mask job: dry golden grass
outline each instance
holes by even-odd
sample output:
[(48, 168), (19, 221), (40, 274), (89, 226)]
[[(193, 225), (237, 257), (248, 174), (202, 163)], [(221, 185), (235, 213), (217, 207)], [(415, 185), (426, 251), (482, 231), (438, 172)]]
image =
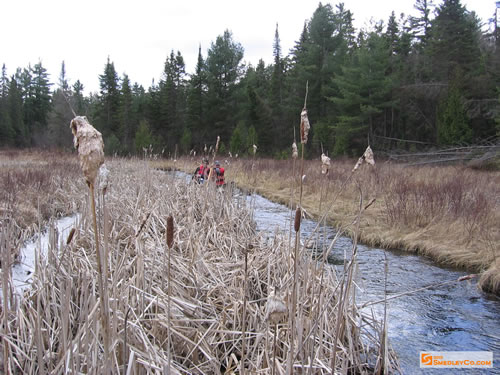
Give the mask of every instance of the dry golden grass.
[[(340, 228), (352, 222), (359, 202), (359, 187), (365, 193), (364, 204), (376, 199), (363, 214), (360, 227), (360, 240), (368, 245), (386, 248), (397, 248), (427, 256), (442, 264), (466, 269), (472, 272), (481, 273), (480, 285), (484, 290), (500, 294), (500, 273), (495, 263), (500, 256), (500, 172), (480, 171), (462, 167), (406, 167), (399, 165), (379, 163), (374, 167), (363, 165), (364, 173), (355, 175), (344, 188), (343, 183), (348, 178), (356, 160), (333, 160), (327, 179), (321, 173), (321, 160), (306, 162), (302, 207), (316, 219), (320, 216), (319, 205), (322, 186), (326, 185), (327, 192), (322, 204), (323, 209), (328, 208), (327, 222)], [(257, 192), (274, 201), (284, 204), (290, 204), (290, 187), (293, 183), (292, 160), (280, 161), (261, 159), (256, 161), (255, 175), (250, 174), (250, 161), (230, 159), (226, 169), (226, 179), (248, 188), (255, 188)], [(186, 159), (176, 163), (175, 167), (192, 173), (198, 160)], [(163, 161), (164, 167), (174, 167), (170, 161)], [(299, 200), (295, 191), (294, 203)]]
[[(236, 198), (229, 187), (224, 191), (197, 185), (153, 169), (147, 160), (106, 160), (110, 173), (105, 197), (100, 193), (98, 204), (100, 241), (107, 249), (110, 340), (110, 372), (115, 373), (158, 374), (167, 372), (187, 374), (258, 373), (284, 373), (285, 364), (289, 358), (294, 373), (330, 374), (333, 366), (336, 373), (368, 373), (387, 366), (397, 366), (385, 352), (381, 361), (379, 323), (358, 311), (353, 295), (352, 272), (356, 267), (349, 261), (341, 278), (332, 267), (321, 267), (302, 246), (294, 260), (295, 270), (291, 267), (292, 252), (287, 239), (277, 236), (271, 241), (264, 240), (255, 230), (244, 195)], [(52, 228), (50, 252), (39, 261), (32, 288), (14, 305), (3, 309), (9, 322), (3, 329), (3, 372), (28, 374), (103, 373), (108, 359), (103, 355), (102, 324), (99, 318), (102, 295), (98, 287), (99, 270), (96, 261), (94, 233), (84, 179), (81, 175), (67, 181), (65, 199), (81, 209), (82, 217), (71, 239), (60, 241)], [(290, 311), (292, 284), (298, 289), (294, 333), (290, 332), (291, 321), (282, 304)], [(269, 305), (278, 303), (274, 313)]]

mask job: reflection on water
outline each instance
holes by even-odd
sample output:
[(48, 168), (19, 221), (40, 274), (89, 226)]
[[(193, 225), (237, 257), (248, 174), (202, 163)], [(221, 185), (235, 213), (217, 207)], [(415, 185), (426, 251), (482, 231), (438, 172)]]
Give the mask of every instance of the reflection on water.
[[(389, 337), (392, 347), (398, 355), (402, 369), (405, 374), (422, 373), (419, 364), (419, 351), (492, 351), (497, 362), (500, 351), (500, 300), (495, 297), (489, 297), (479, 292), (474, 281), (464, 281), (435, 287), (393, 299), (388, 302), (389, 326)], [(428, 259), (399, 251), (386, 251), (359, 245), (358, 250), (359, 273), (356, 281), (360, 289), (357, 293), (357, 298), (360, 303), (381, 300), (384, 296), (385, 274), (385, 263), (387, 258), (389, 272), (387, 282), (388, 296), (414, 290), (447, 281), (455, 280), (467, 274), (462, 271), (436, 266)], [(285, 206), (274, 203), (256, 194), (251, 199), (254, 204), (254, 217), (258, 230), (268, 232), (271, 237), (277, 229), (289, 234), (290, 212)], [(343, 236), (337, 242), (329, 256), (330, 263), (341, 271), (345, 253), (349, 257), (352, 246), (351, 240)], [(310, 220), (303, 220), (301, 227), (301, 235), (304, 243), (317, 224)], [(457, 369), (435, 369), (424, 373), (449, 374), (457, 373)], [(500, 374), (498, 363), (494, 369), (475, 369), (477, 373)], [(383, 313), (383, 304), (366, 307), (366, 310), (372, 308), (380, 318)], [(326, 239), (333, 239), (334, 232), (333, 228), (326, 228)], [(320, 243), (323, 236), (319, 236)]]

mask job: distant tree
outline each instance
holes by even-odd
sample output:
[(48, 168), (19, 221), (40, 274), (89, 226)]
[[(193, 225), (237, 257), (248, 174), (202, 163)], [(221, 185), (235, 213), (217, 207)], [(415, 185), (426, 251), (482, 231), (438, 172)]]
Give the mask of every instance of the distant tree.
[(438, 143), (445, 145), (469, 143), (472, 139), (472, 132), (463, 105), (463, 99), (455, 82), (450, 88), (447, 96), (438, 108), (437, 126), (438, 134)]
[(78, 80), (73, 84), (73, 97), (74, 109), (77, 115), (86, 115), (88, 110), (88, 104), (86, 99), (84, 96), (84, 87), (82, 83)]
[(142, 154), (143, 149), (147, 148), (154, 143), (154, 139), (149, 126), (148, 121), (142, 120), (139, 125), (139, 126), (135, 135), (135, 146), (137, 154)]
[(244, 50), (240, 43), (234, 42), (231, 31), (227, 30), (222, 34), (217, 37), (215, 43), (211, 44), (206, 61), (208, 90), (207, 91), (207, 120), (213, 127), (207, 136), (211, 139), (215, 139), (218, 134), (226, 143), (230, 136), (232, 127), (236, 124), (235, 114), (238, 112), (234, 109), (238, 107), (235, 94), (237, 84), (241, 77), (242, 73), (242, 67), (240, 63), (243, 57)]
[(199, 49), (197, 64), (195, 69), (195, 73), (191, 75), (187, 91), (187, 115), (186, 124), (192, 135), (192, 140), (196, 144), (202, 145), (208, 133), (207, 125), (205, 119), (207, 87), (207, 75), (205, 62), (201, 53), (201, 45)]
[(10, 146), (14, 145), (15, 132), (12, 126), (9, 110), (9, 99), (8, 95), (9, 89), (9, 80), (7, 76), (6, 67), (3, 63), (2, 69), (2, 73), (0, 77), (0, 146)]
[(132, 144), (134, 133), (134, 127), (135, 115), (133, 112), (133, 100), (129, 77), (125, 74), (124, 74), (121, 85), (120, 94), (121, 99), (119, 108), (120, 122), (119, 134), (121, 138), (122, 151), (133, 151)]
[(66, 74), (66, 72), (65, 63), (63, 59), (61, 67), (61, 71), (59, 77), (58, 85), (65, 93), (69, 91), (70, 90), (70, 86), (67, 79)]
[(410, 22), (410, 27), (411, 33), (418, 41), (419, 47), (423, 48), (426, 46), (428, 39), (430, 35), (431, 19), (431, 11), (434, 6), (433, 2), (430, 0), (416, 0), (414, 7), (419, 13), (418, 17), (412, 16), (409, 18)]
[(237, 154), (237, 153), (241, 155), (242, 153), (247, 151), (247, 129), (243, 121), (240, 121), (233, 131), (230, 140), (230, 150), (233, 154)]
[(52, 96), (52, 107), (48, 117), (48, 130), (49, 136), (47, 142), (49, 145), (61, 148), (70, 148), (72, 144), (72, 140), (71, 133), (69, 129), (69, 123), (74, 116), (72, 111), (73, 103), (71, 89), (67, 81), (64, 61), (63, 60), (58, 82), (58, 87), (54, 92)]
[(192, 138), (192, 134), (189, 128), (185, 127), (183, 131), (182, 136), (180, 140), (181, 151), (185, 154), (188, 154), (191, 148)]
[(480, 25), (479, 21), (475, 15), (468, 12), (462, 5), (460, 0), (445, 0), (437, 9), (436, 18), (432, 21), (431, 32), (429, 42), (429, 51), (432, 63), (433, 76), (436, 80), (443, 81), (451, 80), (458, 68), (460, 69), (465, 80), (468, 80), (471, 74), (476, 74), (480, 66), (481, 54), (480, 47)]
[(159, 84), (159, 89), (161, 132), (160, 134), (167, 146), (172, 147), (179, 142), (184, 124), (186, 77), (184, 60), (179, 51), (175, 55), (173, 49), (170, 55), (167, 59), (164, 66), (164, 71), (162, 79)]
[(96, 127), (102, 131), (104, 138), (105, 138), (112, 133), (116, 135), (119, 131), (120, 127), (120, 82), (113, 63), (108, 56), (107, 61), (105, 65), (103, 74), (99, 75), (100, 89), (96, 111)]
[(29, 146), (30, 142), (28, 138), (28, 133), (24, 123), (23, 107), (22, 92), (21, 87), (18, 83), (20, 75), (20, 71), (17, 71), (17, 77), (13, 76), (10, 81), (8, 95), (8, 100), (9, 116), (11, 121), (11, 125), (14, 132), (14, 142), (15, 146), (20, 147)]

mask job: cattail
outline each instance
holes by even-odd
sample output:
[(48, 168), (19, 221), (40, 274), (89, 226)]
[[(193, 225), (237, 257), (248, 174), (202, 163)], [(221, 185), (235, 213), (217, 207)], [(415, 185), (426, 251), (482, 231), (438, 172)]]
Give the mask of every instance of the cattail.
[(220, 136), (217, 136), (217, 139), (215, 149), (215, 153), (216, 155), (219, 149)]
[(294, 228), (295, 232), (298, 232), (300, 228), (301, 218), (301, 211), (300, 207), (297, 207), (295, 217), (294, 224)]
[(167, 233), (166, 231), (167, 239), (167, 246), (170, 248), (172, 248), (174, 240), (174, 225), (173, 218), (170, 214), (167, 219)]
[(90, 124), (85, 116), (77, 116), (71, 121), (70, 126), (74, 137), (73, 141), (74, 145), (78, 152), (81, 166), (85, 177), (88, 184), (94, 184), (99, 168), (104, 163), (104, 153), (103, 148), (104, 146), (101, 133), (98, 131)]
[(310, 125), (307, 114), (307, 110), (304, 108), (301, 113), (301, 121), (300, 125), (301, 137), (301, 142), (302, 144), (306, 144), (308, 139), (308, 134), (310, 129)]
[(71, 242), (73, 238), (76, 231), (75, 228), (72, 228), (68, 236), (66, 241), (66, 245), (69, 245)]
[(109, 171), (104, 163), (100, 168), (99, 171), (99, 189), (103, 192), (101, 193), (106, 194), (108, 186), (108, 181)]
[(287, 308), (285, 302), (281, 298), (277, 296), (274, 290), (267, 299), (266, 306), (266, 320), (273, 324), (276, 324), (283, 320), (287, 315)]
[(297, 159), (298, 157), (298, 151), (297, 147), (296, 142), (293, 142), (292, 147), (292, 158)]
[(366, 162), (371, 165), (375, 165), (374, 155), (372, 150), (369, 145), (365, 151), (364, 156)]
[(321, 163), (322, 161), (321, 171), (324, 175), (328, 174), (329, 169), (330, 165), (330, 158), (323, 153), (321, 156)]
[(371, 146), (368, 146), (364, 153), (358, 160), (352, 171), (353, 172), (355, 171), (365, 162), (371, 165), (375, 165), (374, 156), (373, 152), (370, 147)]

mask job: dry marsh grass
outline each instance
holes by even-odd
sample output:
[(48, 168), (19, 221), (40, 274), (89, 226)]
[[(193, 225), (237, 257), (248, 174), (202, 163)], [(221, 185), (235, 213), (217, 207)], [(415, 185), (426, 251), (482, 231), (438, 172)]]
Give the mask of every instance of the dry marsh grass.
[[(245, 196), (236, 198), (230, 188), (223, 191), (186, 182), (151, 168), (147, 162), (138, 160), (111, 160), (106, 162), (110, 175), (105, 199), (101, 192), (97, 205), (100, 241), (107, 249), (110, 340), (110, 358), (105, 358), (100, 315), (100, 298), (95, 240), (84, 179), (80, 176), (66, 182), (66, 199), (81, 209), (82, 216), (71, 239), (59, 239), (55, 230), (51, 229), (51, 244), (47, 256), (38, 260), (38, 270), (33, 277), (33, 286), (14, 304), (2, 307), (8, 323), (3, 325), (3, 350), (2, 364), (4, 373), (48, 374), (77, 373), (99, 374), (105, 372), (135, 374), (220, 374), (224, 373), (283, 374), (288, 358), (293, 373), (331, 374), (333, 365), (335, 373), (371, 373), (384, 367), (388, 372), (398, 367), (393, 357), (379, 347), (383, 340), (379, 322), (357, 310), (351, 281), (356, 259), (346, 260), (345, 274), (339, 276), (332, 267), (321, 267), (302, 246), (298, 251), (295, 271), (290, 267), (292, 254), (287, 238), (278, 236), (265, 242), (255, 230)], [(288, 314), (283, 311), (283, 303), (290, 312), (292, 282), (297, 289), (296, 320), (292, 334)], [(290, 337), (295, 349), (290, 353)]]
[[(484, 290), (500, 294), (500, 225), (500, 172), (480, 171), (460, 166), (436, 167), (405, 167), (400, 165), (379, 163), (373, 168), (366, 168), (361, 175), (355, 175), (348, 185), (343, 185), (355, 162), (351, 160), (333, 160), (327, 176), (321, 174), (321, 160), (313, 160), (305, 161), (304, 174), (305, 174), (302, 207), (315, 218), (320, 216), (318, 204), (322, 190), (326, 184), (322, 207), (329, 207), (328, 221), (339, 228), (353, 221), (359, 200), (359, 187), (365, 192), (365, 202), (376, 199), (363, 215), (360, 228), (360, 240), (369, 245), (387, 248), (398, 248), (428, 256), (442, 264), (463, 268), (482, 274), (479, 284)], [(255, 159), (256, 166), (250, 181), (250, 160), (228, 159), (226, 171), (227, 179), (234, 181), (241, 186), (254, 186), (259, 193), (272, 200), (285, 204), (290, 204), (290, 186), (293, 182), (292, 160), (281, 161), (266, 159)], [(176, 167), (192, 173), (196, 160), (177, 161)], [(295, 191), (295, 202), (299, 199)]]
[(80, 207), (77, 202), (68, 199), (78, 187), (72, 181), (79, 179), (78, 161), (73, 155), (44, 152), (39, 151), (23, 152), (17, 150), (7, 151), (0, 151), (0, 230), (6, 227), (7, 223), (11, 223), (12, 237), (16, 239), (12, 245), (13, 259), (17, 259), (19, 247), (27, 239), (31, 237), (39, 230), (39, 226), (44, 227), (50, 218), (66, 216), (77, 211)]

